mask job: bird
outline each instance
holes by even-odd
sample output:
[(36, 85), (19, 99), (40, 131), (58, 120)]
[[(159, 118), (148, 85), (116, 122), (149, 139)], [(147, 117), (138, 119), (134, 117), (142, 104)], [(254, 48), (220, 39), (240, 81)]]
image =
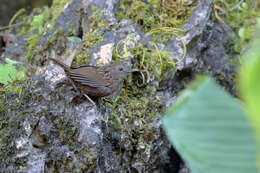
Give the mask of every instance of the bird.
[(64, 69), (66, 76), (71, 80), (74, 87), (77, 90), (83, 95), (87, 98), (88, 98), (91, 103), (95, 105), (94, 101), (87, 96), (91, 96), (97, 98), (111, 95), (119, 89), (123, 81), (127, 76), (130, 71), (130, 68), (128, 64), (123, 62), (121, 63), (115, 63), (107, 65), (101, 66), (84, 65), (76, 66), (68, 66), (58, 59), (49, 57), (49, 59), (53, 61), (56, 64), (60, 66)]

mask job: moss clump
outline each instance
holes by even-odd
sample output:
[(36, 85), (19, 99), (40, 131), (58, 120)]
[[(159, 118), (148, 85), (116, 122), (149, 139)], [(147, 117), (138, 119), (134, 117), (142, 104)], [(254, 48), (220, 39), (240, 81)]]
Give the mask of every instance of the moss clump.
[(167, 72), (170, 68), (175, 69), (175, 64), (170, 55), (169, 52), (157, 49), (152, 49), (139, 45), (131, 49), (129, 49), (130, 52), (135, 55), (134, 59), (133, 60), (137, 65), (138, 63), (138, 68), (145, 72), (146, 68), (149, 72), (151, 77), (155, 79), (156, 80), (160, 81), (163, 76), (165, 72)]
[[(151, 41), (147, 44), (137, 43), (135, 47), (131, 48), (128, 50), (124, 50), (125, 52), (123, 53), (127, 54), (127, 51), (131, 53), (131, 54), (135, 56), (132, 58), (133, 64), (135, 64), (139, 70), (143, 71), (145, 73), (149, 72), (150, 77), (158, 81), (160, 81), (165, 73), (166, 72), (170, 69), (176, 70), (176, 64), (170, 54), (170, 52), (162, 50), (159, 49), (156, 43), (160, 42), (158, 38), (162, 39), (160, 35), (154, 35), (153, 37), (153, 41)], [(119, 45), (117, 45), (117, 46), (113, 53), (113, 61), (118, 62), (118, 61), (122, 61), (122, 57), (119, 53), (118, 49)], [(172, 37), (166, 38), (168, 34), (164, 34), (164, 41), (166, 41)]]
[(166, 27), (179, 27), (186, 23), (192, 12), (195, 6), (195, 3), (191, 6), (185, 6), (186, 2), (182, 1), (174, 1), (170, 0), (158, 1), (151, 0), (147, 2), (145, 2), (141, 0), (121, 0), (120, 2), (120, 6), (121, 10), (117, 15), (120, 19), (127, 18), (131, 19), (137, 24), (141, 26), (145, 32), (150, 30), (154, 28)]
[[(139, 124), (138, 128), (142, 128), (145, 126), (153, 119), (155, 114), (159, 111), (161, 107), (160, 100), (155, 98), (156, 89), (155, 88), (151, 86), (147, 86), (146, 88), (139, 88), (130, 82), (128, 81), (131, 81), (130, 76), (126, 81), (125, 86), (120, 93), (120, 94), (112, 104), (106, 102), (107, 106), (112, 107), (112, 109), (111, 116), (115, 126), (118, 129), (120, 129), (121, 133), (127, 133), (129, 132), (129, 128), (132, 130), (139, 130), (134, 127), (131, 128), (135, 120), (139, 122)], [(130, 138), (132, 134), (128, 134)]]

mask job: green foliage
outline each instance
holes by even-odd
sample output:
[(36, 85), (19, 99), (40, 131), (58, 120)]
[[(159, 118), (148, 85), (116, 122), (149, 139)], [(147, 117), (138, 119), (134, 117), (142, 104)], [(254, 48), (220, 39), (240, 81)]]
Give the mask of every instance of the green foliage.
[(242, 52), (246, 47), (246, 46), (252, 38), (255, 31), (257, 20), (256, 22), (256, 18), (260, 16), (260, 1), (250, 0), (245, 0), (242, 4), (240, 0), (215, 0), (215, 3), (227, 12), (223, 15), (220, 15), (224, 20), (231, 28), (234, 32), (235, 33), (239, 33), (238, 37), (235, 39), (234, 44), (234, 51), (238, 53)]
[(196, 173), (257, 173), (257, 144), (254, 138), (254, 134), (249, 122), (247, 121), (246, 116), (241, 103), (230, 95), (208, 78), (200, 78), (181, 94), (176, 103), (176, 104), (168, 109), (167, 114), (163, 119), (163, 124), (169, 138), (172, 143), (176, 148), (191, 169), (191, 172)]
[[(12, 25), (14, 22), (18, 17), (18, 16), (23, 14), (27, 11), (23, 8), (19, 9), (21, 10), (18, 10), (10, 20), (9, 23), (9, 25)], [(10, 33), (10, 30), (5, 31), (8, 33)]]
[(3, 84), (7, 84), (7, 83), (12, 81), (13, 80), (14, 80), (16, 74), (16, 70), (14, 66), (10, 64), (4, 64), (6, 65), (0, 64), (0, 74), (1, 74), (0, 78), (0, 82)]
[[(257, 134), (258, 142), (260, 143), (260, 107), (259, 108), (260, 102), (260, 83), (259, 79), (260, 71), (260, 48), (259, 50), (260, 44), (260, 24), (258, 24), (258, 29), (256, 33), (256, 36), (251, 48), (248, 51), (243, 57), (243, 65), (241, 68), (239, 78), (240, 90), (242, 97), (244, 100), (248, 109), (249, 109), (249, 116), (256, 130)], [(260, 152), (259, 155), (260, 157)], [(260, 162), (259, 165), (260, 167)]]
[(44, 23), (45, 25), (44, 16), (42, 15), (36, 15), (36, 17), (35, 15), (31, 24), (31, 27), (30, 28), (32, 33), (35, 29), (38, 29), (40, 34), (41, 33), (43, 32)]
[(152, 5), (153, 9), (158, 9), (160, 5), (160, 4), (159, 0), (148, 0), (148, 2)]
[(25, 68), (23, 67), (21, 67), (17, 70), (15, 66), (13, 64), (9, 63), (7, 64), (0, 64), (0, 83), (5, 84), (5, 85), (15, 80), (20, 80), (25, 78)]

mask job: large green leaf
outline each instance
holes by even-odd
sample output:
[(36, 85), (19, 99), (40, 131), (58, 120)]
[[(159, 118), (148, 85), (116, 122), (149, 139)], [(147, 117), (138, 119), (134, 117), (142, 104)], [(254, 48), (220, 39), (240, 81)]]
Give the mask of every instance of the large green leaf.
[(168, 109), (167, 115), (163, 119), (163, 125), (170, 140), (182, 157), (190, 167), (192, 173), (258, 173), (256, 157), (257, 146), (252, 129), (246, 118), (245, 113), (240, 102), (222, 89), (209, 78), (200, 78), (181, 94), (176, 104)]

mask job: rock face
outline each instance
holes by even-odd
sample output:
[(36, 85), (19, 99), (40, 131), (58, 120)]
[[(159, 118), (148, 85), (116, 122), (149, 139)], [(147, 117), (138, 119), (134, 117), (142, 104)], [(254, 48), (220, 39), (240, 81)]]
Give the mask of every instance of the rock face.
[[(232, 80), (236, 69), (227, 65), (223, 67), (227, 60), (225, 47), (228, 42), (228, 38), (223, 42), (220, 38), (227, 38), (227, 32), (220, 33), (216, 31), (217, 26), (209, 18), (211, 13), (212, 1), (208, 0), (199, 1), (189, 21), (182, 28), (189, 31), (182, 38), (187, 46), (187, 55), (176, 71), (169, 70), (160, 80), (154, 79), (146, 88), (137, 88), (134, 84), (134, 74), (130, 74), (117, 98), (111, 102), (99, 100), (96, 108), (75, 90), (61, 68), (47, 62), (46, 57), (69, 57), (67, 60), (83, 53), (84, 43), (77, 44), (66, 39), (72, 33), (83, 40), (93, 32), (102, 36), (99, 43), (90, 48), (89, 52), (90, 64), (94, 65), (110, 63), (113, 58), (113, 51), (120, 40), (127, 38), (133, 34), (130, 41), (125, 42), (128, 49), (135, 47), (144, 38), (144, 34), (138, 26), (134, 25), (132, 21), (124, 19), (119, 22), (115, 14), (119, 6), (119, 0), (101, 0), (97, 1), (75, 0), (67, 4), (57, 20), (56, 25), (50, 30), (42, 35), (35, 50), (34, 57), (36, 61), (35, 73), (25, 82), (13, 83), (21, 88), (21, 92), (13, 92), (5, 91), (1, 94), (0, 123), (0, 172), (99, 172), (103, 173), (110, 172), (154, 172), (187, 172), (187, 169), (178, 155), (165, 136), (160, 119), (165, 114), (165, 109), (175, 101), (177, 92), (184, 88), (193, 78), (196, 74), (208, 72), (213, 76), (226, 75), (222, 78), (216, 78), (227, 88), (234, 92), (234, 84)], [(172, 56), (178, 60), (183, 52), (183, 48), (179, 39), (174, 38), (166, 45), (160, 44), (160, 49), (169, 51)], [(10, 44), (5, 53), (5, 57), (24, 57), (27, 53), (20, 51), (13, 55), (11, 49), (18, 45), (17, 50), (26, 49), (26, 44), (23, 37), (17, 37), (22, 40), (20, 45)], [(106, 24), (99, 28), (92, 28), (91, 16), (96, 15), (94, 6), (100, 8), (103, 14), (101, 21), (105, 20)], [(128, 53), (128, 59), (134, 58), (134, 54)], [(120, 47), (119, 52), (124, 53), (124, 48)], [(211, 41), (216, 37), (219, 41)]]

